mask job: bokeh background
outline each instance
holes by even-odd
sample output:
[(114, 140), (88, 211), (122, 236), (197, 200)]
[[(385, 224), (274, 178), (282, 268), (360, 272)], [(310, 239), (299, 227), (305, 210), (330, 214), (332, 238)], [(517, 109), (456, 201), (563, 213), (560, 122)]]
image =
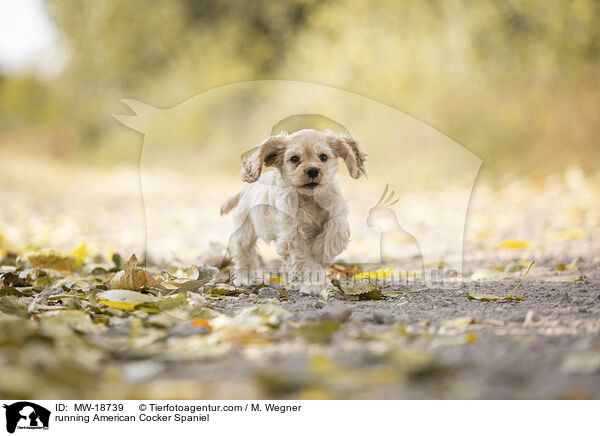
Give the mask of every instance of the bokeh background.
[[(590, 170), (599, 156), (598, 70), (600, 59), (600, 6), (592, 0), (566, 2), (522, 1), (403, 1), (347, 2), (327, 1), (257, 2), (176, 0), (155, 2), (106, 0), (84, 6), (79, 1), (27, 0), (49, 24), (24, 23), (15, 35), (5, 26), (2, 46), (19, 45), (19, 34), (44, 32), (51, 48), (44, 47), (16, 68), (1, 58), (0, 110), (3, 142), (56, 156), (96, 157), (101, 154), (112, 163), (116, 159), (133, 158), (132, 135), (107, 116), (121, 110), (120, 98), (137, 98), (159, 107), (171, 107), (200, 92), (233, 82), (271, 78), (306, 81), (329, 85), (367, 96), (404, 111), (442, 131), (483, 158), (490, 170), (543, 173), (574, 164)], [(10, 2), (4, 5), (3, 20), (11, 21)]]

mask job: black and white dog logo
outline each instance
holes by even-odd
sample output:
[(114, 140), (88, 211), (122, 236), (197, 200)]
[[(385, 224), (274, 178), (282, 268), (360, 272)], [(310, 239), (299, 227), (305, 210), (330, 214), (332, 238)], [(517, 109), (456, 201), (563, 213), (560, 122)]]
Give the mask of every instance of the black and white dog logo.
[(25, 401), (21, 401), (8, 405), (2, 405), (6, 410), (6, 428), (9, 433), (14, 433), (15, 429), (48, 429), (51, 412), (45, 408), (34, 403)]

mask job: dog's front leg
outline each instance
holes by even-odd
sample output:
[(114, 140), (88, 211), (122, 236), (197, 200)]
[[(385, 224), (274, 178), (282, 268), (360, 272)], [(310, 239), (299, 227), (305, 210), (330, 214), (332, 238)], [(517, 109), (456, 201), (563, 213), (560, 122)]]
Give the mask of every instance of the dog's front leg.
[(339, 216), (331, 218), (325, 222), (322, 232), (318, 235), (312, 245), (311, 250), (313, 257), (325, 267), (334, 262), (336, 257), (347, 247), (350, 240), (350, 226), (346, 216)]
[(285, 246), (287, 250), (287, 263), (289, 267), (288, 274), (288, 286), (293, 289), (298, 289), (303, 293), (321, 296), (325, 298), (328, 296), (332, 287), (327, 278), (327, 274), (325, 268), (314, 257), (311, 250), (311, 245), (298, 234), (292, 236), (276, 244), (281, 247)]

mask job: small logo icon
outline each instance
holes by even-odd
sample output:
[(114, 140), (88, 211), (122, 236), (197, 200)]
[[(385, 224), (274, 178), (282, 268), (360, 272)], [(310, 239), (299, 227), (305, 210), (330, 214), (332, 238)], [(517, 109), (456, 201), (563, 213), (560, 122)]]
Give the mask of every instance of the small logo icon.
[(51, 412), (45, 408), (34, 403), (25, 401), (21, 401), (8, 405), (4, 404), (3, 406), (6, 410), (6, 428), (9, 433), (14, 433), (16, 429), (48, 429)]

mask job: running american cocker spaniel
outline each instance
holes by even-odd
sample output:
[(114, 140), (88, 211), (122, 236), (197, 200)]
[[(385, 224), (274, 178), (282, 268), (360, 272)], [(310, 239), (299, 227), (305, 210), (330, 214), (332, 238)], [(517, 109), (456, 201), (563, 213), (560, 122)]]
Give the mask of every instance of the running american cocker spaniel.
[[(348, 245), (350, 237), (350, 227), (347, 219), (348, 205), (339, 188), (336, 176), (339, 158), (343, 158), (351, 178), (358, 179), (365, 171), (366, 155), (353, 137), (307, 129), (289, 135), (285, 133), (268, 137), (242, 165), (241, 179), (248, 184), (244, 189), (227, 200), (221, 207), (221, 215), (234, 211), (234, 222), (237, 230), (232, 234), (229, 246), (234, 264), (234, 284), (239, 285), (261, 282), (256, 242), (259, 237), (267, 242), (275, 241), (276, 250), (284, 263), (287, 285), (302, 292), (324, 296), (328, 294), (330, 288), (325, 269)], [(263, 165), (276, 168), (261, 175)]]

